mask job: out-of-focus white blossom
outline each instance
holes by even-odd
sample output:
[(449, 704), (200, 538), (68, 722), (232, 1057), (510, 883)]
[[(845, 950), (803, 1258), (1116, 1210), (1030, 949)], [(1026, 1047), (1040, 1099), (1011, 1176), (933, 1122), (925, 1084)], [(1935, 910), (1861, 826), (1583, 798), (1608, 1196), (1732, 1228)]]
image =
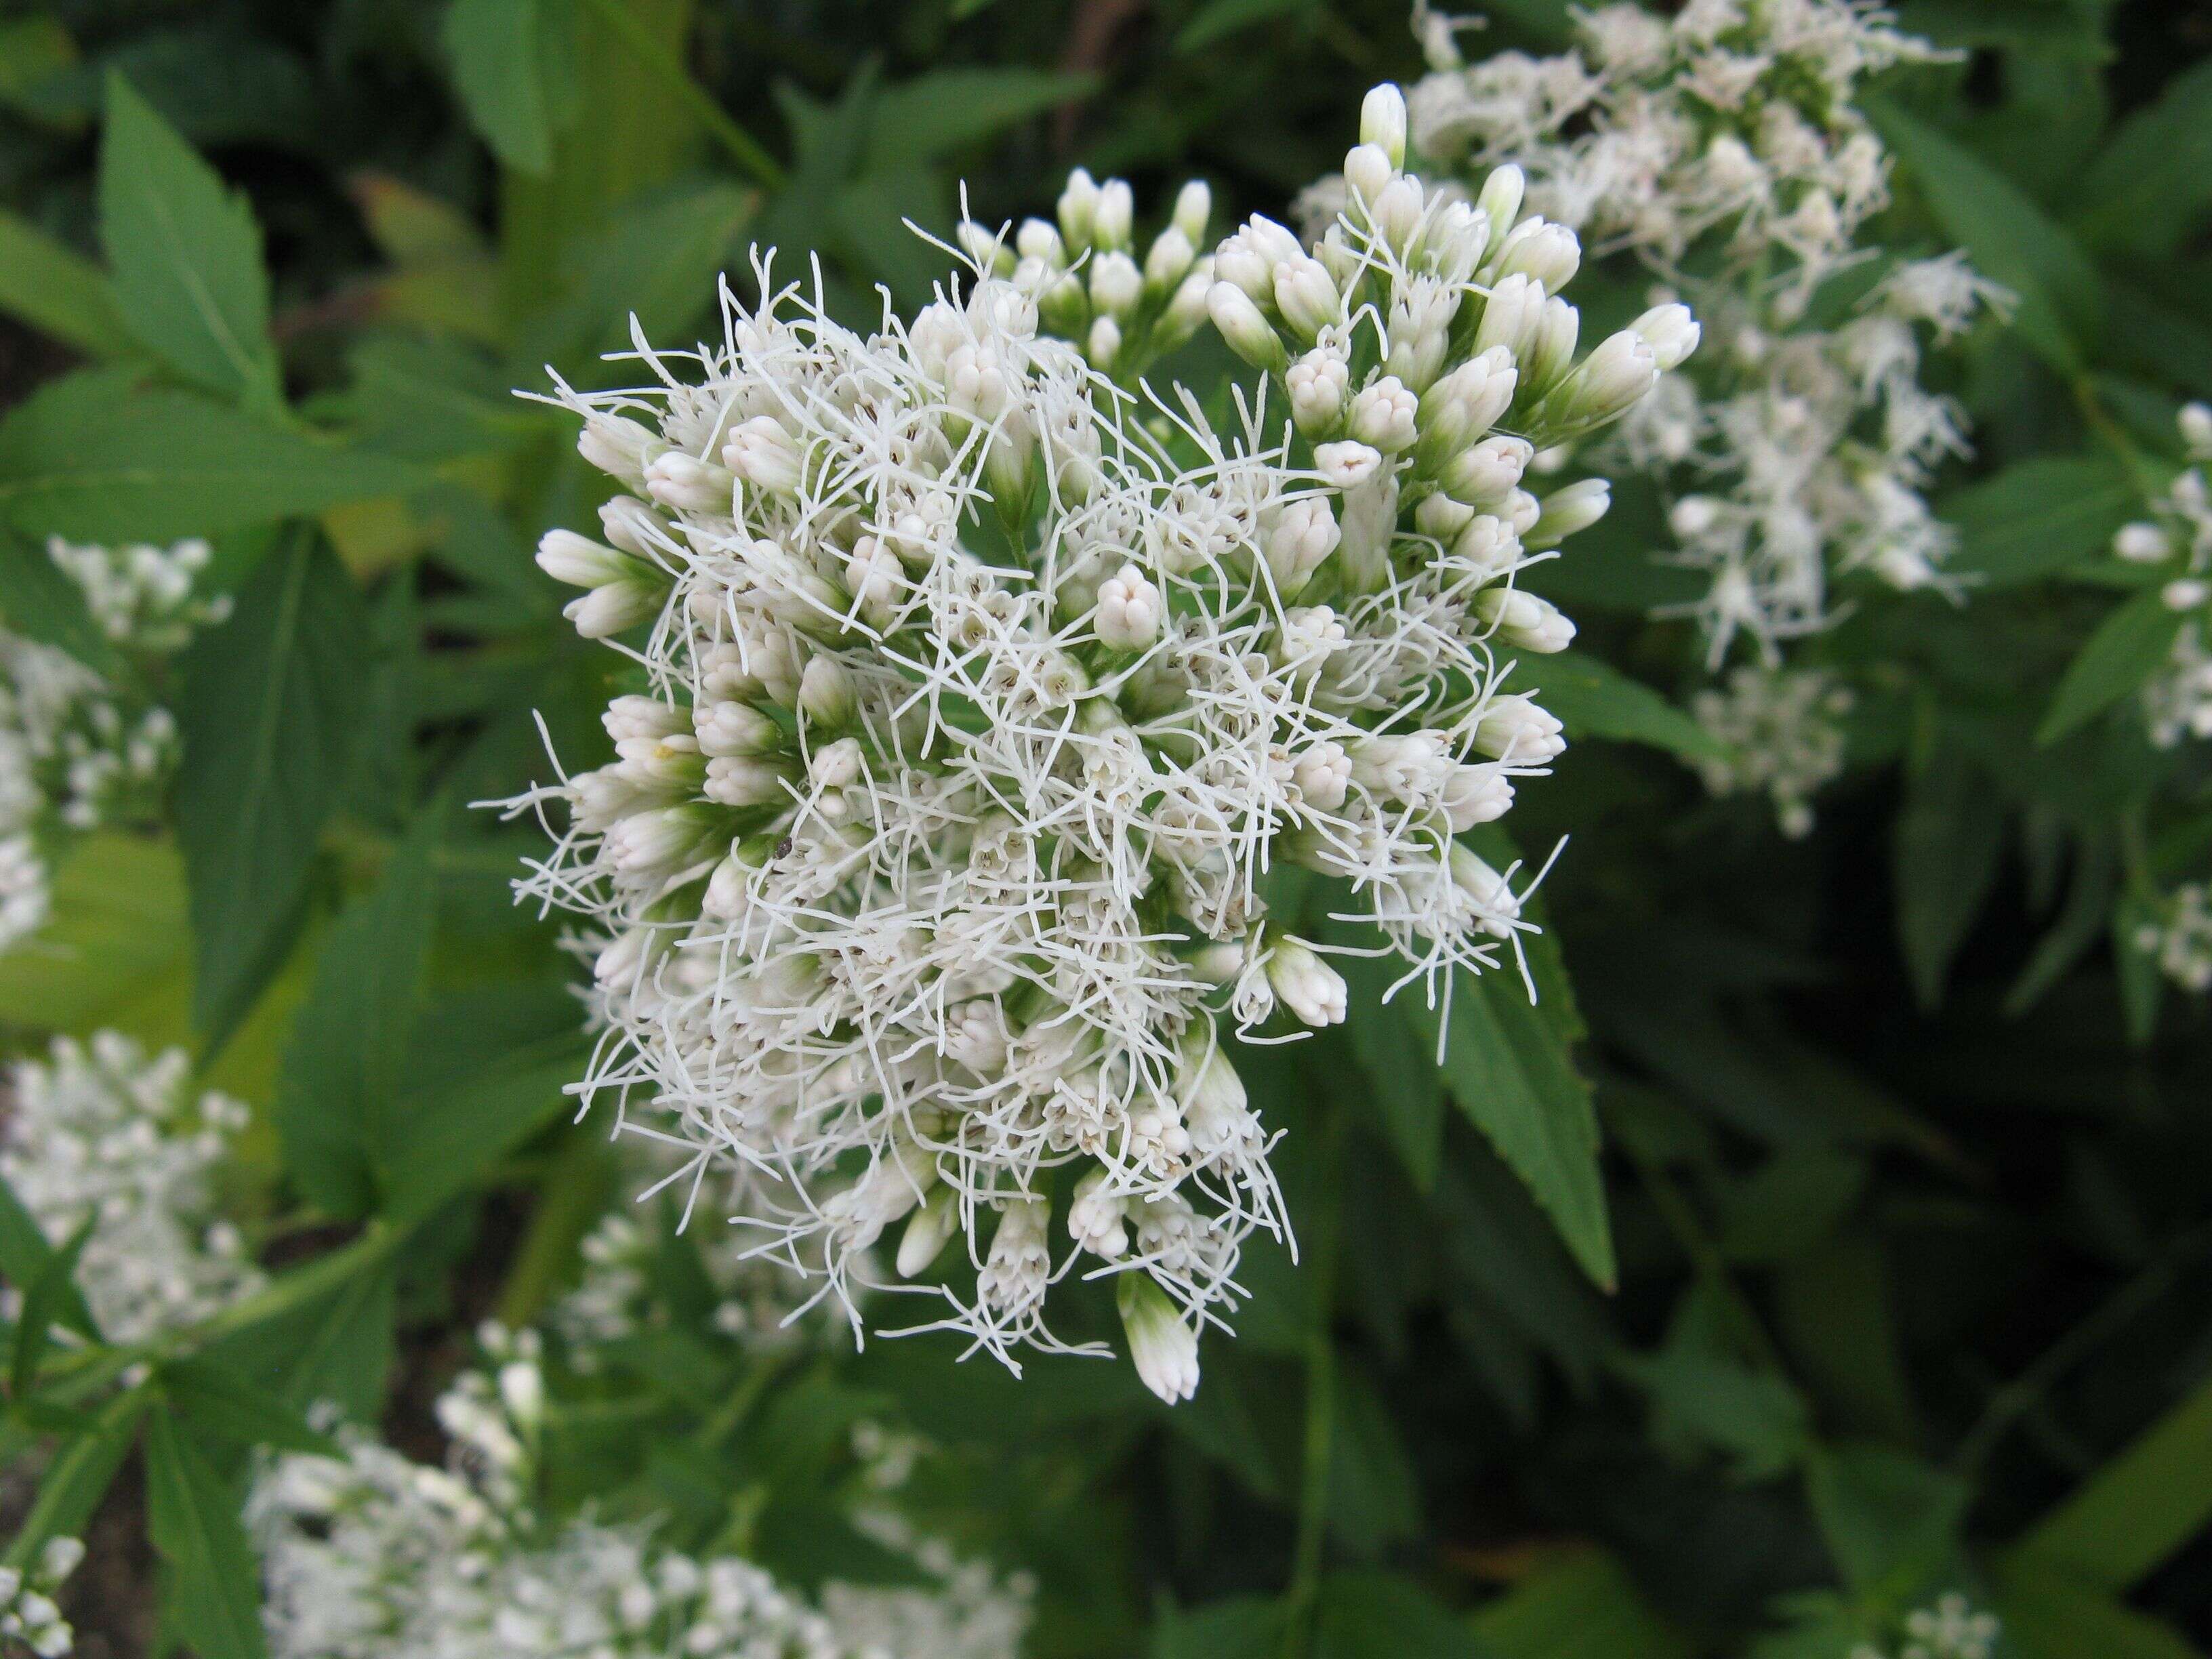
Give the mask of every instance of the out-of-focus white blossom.
[[(1942, 574), (1955, 537), (1929, 513), (1923, 495), (1936, 465), (1966, 448), (1964, 412), (1918, 379), (1925, 342), (1948, 342), (2002, 293), (1955, 254), (1895, 264), (1843, 323), (1816, 328), (1807, 319), (1812, 297), (1832, 275), (1881, 254), (1858, 240), (1863, 224), (1887, 202), (1888, 157), (1853, 100), (1863, 79), (1891, 65), (1938, 56), (1867, 0), (1704, 0), (1663, 15), (1632, 3), (1577, 10), (1576, 47), (1551, 58), (1510, 52), (1466, 62), (1446, 21), (1425, 11), (1416, 20), (1434, 70), (1408, 94), (1410, 142), (1417, 155), (1474, 172), (1510, 161), (1526, 173), (1528, 210), (1588, 238), (1593, 255), (1633, 254), (1665, 285), (1655, 298), (1694, 300), (1704, 343), (1688, 368), (1662, 359), (1662, 379), (1597, 459), (1650, 473), (1681, 499), (1672, 558), (1709, 578), (1705, 596), (1678, 609), (1702, 624), (1716, 669), (1740, 635), (1773, 661), (1779, 643), (1826, 625), (1834, 578), (1866, 578), (1897, 590), (1955, 589)], [(1676, 332), (1656, 310), (1638, 321), (1662, 348)], [(1342, 188), (1332, 184), (1312, 200), (1330, 203)]]
[(1725, 757), (1701, 758), (1696, 764), (1707, 789), (1718, 797), (1757, 792), (1767, 795), (1784, 835), (1798, 839), (1809, 832), (1814, 821), (1810, 799), (1843, 769), (1846, 738), (1841, 721), (1853, 703), (1851, 690), (1823, 671), (1807, 668), (1775, 668), (1746, 665), (1731, 672), (1725, 689), (1702, 690), (1692, 699), (1692, 712), (1700, 726), (1729, 750)]
[(2164, 666), (2145, 684), (2142, 696), (2152, 740), (2160, 747), (2172, 747), (2186, 738), (2212, 738), (2212, 487), (2208, 487), (2204, 463), (2212, 459), (2212, 407), (2192, 403), (2182, 409), (2178, 423), (2188, 465), (2164, 493), (2148, 503), (2151, 517), (2126, 525), (2115, 536), (2112, 552), (2124, 562), (2156, 569), (2166, 605), (2185, 614)]
[(1028, 1589), (908, 1531), (892, 1539), (890, 1519), (875, 1522), (887, 1545), (903, 1546), (931, 1582), (895, 1590), (832, 1585), (818, 1607), (738, 1556), (694, 1556), (669, 1547), (653, 1527), (546, 1515), (536, 1498), (546, 1385), (536, 1334), (486, 1328), (487, 1367), (464, 1372), (436, 1407), (452, 1448), (446, 1468), (418, 1464), (349, 1425), (337, 1428), (344, 1459), (290, 1453), (270, 1462), (252, 1486), (245, 1511), (264, 1564), (264, 1622), (275, 1659), (538, 1659), (561, 1653), (607, 1659), (665, 1659), (673, 1655), (756, 1659), (1012, 1659), (1028, 1619)]
[(1929, 1607), (1916, 1609), (1905, 1615), (1895, 1645), (1862, 1644), (1853, 1649), (1850, 1659), (1991, 1659), (2002, 1626), (1994, 1614), (1975, 1608), (1964, 1595), (1949, 1591)]
[(29, 1570), (0, 1565), (0, 1647), (12, 1650), (15, 1643), (39, 1659), (61, 1659), (75, 1651), (75, 1631), (62, 1614), (55, 1598), (61, 1586), (83, 1558), (84, 1546), (76, 1537), (58, 1536), (46, 1540)]
[(2183, 989), (2197, 994), (2212, 988), (2212, 889), (2202, 883), (2185, 883), (2166, 896), (2157, 919), (2138, 926), (2133, 941), (2138, 950), (2153, 957), (2162, 973)]
[[(1255, 216), (1212, 252), (1210, 313), (1268, 381), (1237, 388), (1226, 431), (1182, 388), (1126, 390), (1082, 352), (1098, 303), (1134, 338), (1153, 305), (1120, 276), (1071, 293), (1079, 250), (1102, 262), (1127, 241), (1126, 191), (1074, 174), (1058, 216), (1003, 239), (964, 230), (973, 270), (915, 317), (857, 335), (758, 265), (763, 305), (726, 303), (722, 344), (685, 358), (641, 350), (647, 387), (562, 400), (584, 418), (583, 451), (630, 490), (602, 513), (608, 540), (550, 535), (546, 568), (594, 593), (617, 588), (650, 688), (609, 708), (616, 762), (512, 805), (561, 806), (557, 849), (520, 890), (586, 918), (604, 1042), (584, 1095), (611, 1097), (728, 1176), (743, 1249), (779, 1259), (849, 1303), (878, 1240), (951, 1326), (1010, 1364), (1019, 1344), (1060, 1347), (1047, 1321), (1049, 1288), (1069, 1273), (1142, 1276), (1173, 1317), (1129, 1330), (1154, 1388), (1188, 1393), (1200, 1332), (1231, 1308), (1239, 1246), (1253, 1228), (1285, 1228), (1257, 1107), (1226, 1087), (1221, 1021), (1324, 1025), (1346, 1017), (1345, 981), (1269, 911), (1261, 878), (1281, 860), (1342, 880), (1348, 920), (1366, 919), (1431, 994), (1516, 949), (1520, 901), (1505, 878), (1477, 892), (1456, 878), (1453, 831), (1496, 817), (1557, 751), (1557, 726), (1504, 688), (1512, 653), (1560, 650), (1573, 625), (1521, 578), (1604, 504), (1587, 484), (1543, 501), (1523, 477), (1534, 449), (1596, 431), (1650, 387), (1659, 354), (1632, 329), (1577, 357), (1573, 307), (1539, 293), (1529, 327), (1488, 327), (1502, 264), (1562, 281), (1580, 258), (1571, 231), (1522, 221), (1510, 172), (1476, 204), (1425, 184), (1368, 144), (1347, 161), (1362, 184), (1310, 252), (1287, 228)], [(1365, 119), (1388, 137), (1396, 90), (1380, 88)], [(1687, 324), (1668, 313), (1669, 354), (1686, 349)], [(1174, 230), (1202, 216), (1186, 191)]]
[[(175, 720), (137, 684), (112, 684), (60, 649), (0, 629), (0, 950), (40, 927), (50, 909), (50, 859), (71, 836), (151, 814), (177, 757)], [(184, 646), (194, 629), (228, 613), (228, 599), (198, 598), (192, 584), (211, 558), (207, 543), (186, 540), (167, 550), (143, 544), (116, 550), (70, 544), (58, 537), (48, 541), (47, 556), (80, 590), (92, 619), (130, 665), (137, 665)]]
[(243, 1104), (216, 1093), (195, 1096), (190, 1086), (190, 1058), (181, 1048), (149, 1057), (134, 1040), (102, 1030), (85, 1043), (57, 1038), (46, 1061), (21, 1061), (9, 1073), (6, 1104), (0, 1110), (0, 1172), (50, 1243), (59, 1248), (88, 1220), (94, 1224), (75, 1274), (95, 1325), (108, 1341), (130, 1344), (205, 1317), (258, 1286), (264, 1278), (236, 1228), (222, 1217), (217, 1173), (248, 1114)]

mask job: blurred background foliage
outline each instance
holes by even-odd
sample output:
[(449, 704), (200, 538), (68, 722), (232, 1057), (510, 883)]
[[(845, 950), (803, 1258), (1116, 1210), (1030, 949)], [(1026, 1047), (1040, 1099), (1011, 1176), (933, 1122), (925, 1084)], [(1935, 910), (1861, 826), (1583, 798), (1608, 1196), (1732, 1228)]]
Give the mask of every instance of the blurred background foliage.
[[(1275, 1126), (1303, 1258), (1255, 1250), (1239, 1337), (1210, 1342), (1196, 1401), (1160, 1409), (1119, 1366), (1039, 1360), (1020, 1382), (928, 1339), (792, 1359), (699, 1328), (696, 1238), (656, 1212), (669, 1318), (603, 1376), (550, 1467), (574, 1494), (746, 1546), (803, 1583), (839, 1569), (839, 1436), (863, 1416), (906, 1424), (946, 1452), (932, 1492), (949, 1529), (1039, 1577), (1036, 1656), (1842, 1656), (1946, 1587), (1971, 1590), (2032, 1659), (2178, 1659), (2212, 1646), (2212, 1021), (2122, 945), (2143, 903), (2212, 857), (2203, 750), (2153, 751), (2121, 704), (2149, 662), (2118, 665), (2052, 728), (2052, 690), (2124, 592), (2100, 551), (2161, 464), (2181, 399), (2212, 396), (2212, 14), (2200, 0), (1920, 0), (1900, 20), (1960, 55), (1888, 79), (1896, 245), (1960, 246), (2022, 298), (2016, 327), (1976, 335), (1958, 385), (1978, 439), (1936, 501), (1962, 532), (1972, 602), (1869, 608), (1810, 649), (1881, 669), (1814, 836), (1781, 841), (1759, 802), (1718, 801), (1615, 711), (1521, 800), (1523, 846), (1574, 837), (1547, 885), (1543, 1003), (1468, 999), (1439, 1073), (1418, 1016), (1394, 1010), (1240, 1063)], [(533, 835), (458, 809), (542, 772), (538, 714), (572, 765), (598, 755), (607, 680), (528, 552), (590, 504), (566, 424), (511, 392), (601, 378), (631, 333), (688, 338), (755, 240), (811, 258), (847, 319), (926, 297), (959, 204), (990, 224), (1045, 208), (1073, 162), (1133, 179), (1143, 204), (1199, 175), (1233, 213), (1271, 211), (1337, 161), (1364, 88), (1421, 67), (1395, 0), (83, 0), (9, 9), (0, 41), (0, 512), (10, 531), (9, 626), (64, 639), (71, 618), (24, 573), (38, 539), (211, 537), (236, 616), (173, 670), (187, 759), (168, 835), (94, 836), (69, 854), (43, 943), (0, 959), (0, 1016), (16, 1046), (104, 1026), (192, 1046), (205, 1079), (256, 1106), (243, 1174), (279, 1289), (191, 1348), (298, 1407), (338, 1387), (409, 1446), (435, 1442), (426, 1404), (489, 1315), (526, 1322), (577, 1272), (578, 1243), (622, 1183), (598, 1137), (566, 1127), (558, 1085), (577, 1072), (568, 960), (505, 887)], [(138, 1355), (81, 1348), (48, 1380), (17, 1331), (6, 1431), (26, 1538), (103, 1516), (75, 1613), (88, 1641), (137, 1652), (148, 1614), (134, 1416), (93, 1409)], [(1677, 702), (1699, 683), (1685, 628), (1651, 623), (1655, 507), (1629, 493), (1552, 580), (1598, 656)], [(1608, 1217), (1542, 1212), (1485, 1137), (1595, 1101)], [(211, 307), (179, 323), (133, 198), (173, 207)], [(1563, 3), (1499, 0), (1468, 53), (1564, 43)], [(152, 1384), (228, 1479), (252, 1443), (170, 1376)], [(276, 732), (276, 770), (228, 754), (245, 730)], [(11, 1234), (10, 1279), (47, 1265)], [(167, 1554), (173, 1578), (233, 1568)]]

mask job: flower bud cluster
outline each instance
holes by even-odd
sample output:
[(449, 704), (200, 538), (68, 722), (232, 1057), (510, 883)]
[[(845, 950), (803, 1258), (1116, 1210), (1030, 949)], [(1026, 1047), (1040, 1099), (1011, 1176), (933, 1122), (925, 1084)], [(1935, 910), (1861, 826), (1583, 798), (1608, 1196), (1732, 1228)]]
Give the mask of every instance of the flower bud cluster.
[(75, 1631), (61, 1613), (55, 1598), (62, 1584), (82, 1559), (85, 1547), (78, 1538), (57, 1535), (44, 1543), (31, 1569), (0, 1565), (0, 1640), (12, 1651), (16, 1644), (39, 1659), (61, 1659), (75, 1650)]
[(2208, 486), (2204, 462), (2212, 461), (2212, 407), (2195, 402), (2181, 410), (2178, 425), (2188, 464), (2163, 494), (2149, 502), (2150, 517), (2122, 526), (2112, 548), (2118, 559), (2151, 571), (2167, 607), (2185, 616), (2164, 667), (2147, 683), (2142, 692), (2146, 717), (2154, 742), (2160, 747), (2174, 747), (2185, 738), (2212, 738), (2212, 486)]
[(1852, 1649), (1850, 1659), (1993, 1659), (2002, 1627), (1995, 1614), (1977, 1609), (1962, 1593), (1948, 1592), (1928, 1607), (1913, 1609), (1902, 1620), (1897, 1644), (1893, 1648), (1867, 1643)]
[[(451, 1443), (447, 1468), (419, 1464), (349, 1425), (334, 1425), (344, 1459), (288, 1453), (263, 1469), (245, 1510), (264, 1566), (264, 1621), (272, 1659), (380, 1659), (399, 1653), (427, 1659), (536, 1659), (555, 1653), (613, 1659), (741, 1654), (771, 1659), (1012, 1659), (1028, 1620), (1027, 1593), (978, 1564), (961, 1564), (938, 1540), (919, 1540), (913, 1549), (924, 1583), (895, 1591), (831, 1584), (817, 1607), (751, 1562), (732, 1555), (695, 1556), (668, 1546), (650, 1525), (618, 1526), (545, 1513), (536, 1495), (551, 1413), (549, 1379), (536, 1334), (484, 1328), (485, 1364), (463, 1373), (437, 1403), (437, 1417)], [(884, 1631), (902, 1632), (908, 1644), (888, 1649), (878, 1644)]]
[(93, 1224), (76, 1273), (95, 1326), (109, 1342), (133, 1343), (205, 1317), (258, 1287), (264, 1279), (238, 1230), (222, 1217), (217, 1174), (249, 1115), (243, 1104), (216, 1093), (192, 1096), (188, 1054), (176, 1048), (149, 1058), (132, 1038), (103, 1030), (84, 1043), (57, 1038), (46, 1061), (21, 1061), (10, 1073), (11, 1104), (0, 1123), (0, 1173), (52, 1245), (61, 1247), (88, 1220)]
[(1810, 799), (1843, 770), (1846, 738), (1841, 721), (1855, 701), (1850, 689), (1820, 669), (1746, 666), (1732, 671), (1725, 688), (1700, 690), (1692, 700), (1692, 713), (1702, 728), (1728, 748), (1725, 757), (1700, 758), (1696, 767), (1709, 792), (1718, 797), (1757, 793), (1768, 796), (1783, 835), (1795, 840), (1809, 833), (1814, 821)]
[(58, 648), (0, 629), (0, 950), (41, 926), (50, 908), (50, 858), (70, 836), (107, 824), (152, 817), (175, 761), (179, 747), (174, 720), (142, 687), (143, 670), (153, 659), (181, 647), (197, 628), (224, 616), (228, 601), (196, 597), (193, 584), (212, 556), (206, 543), (192, 539), (167, 550), (141, 545), (112, 550), (51, 538), (46, 555), (77, 587), (95, 624), (122, 653), (126, 678), (113, 684)]
[(1040, 332), (1073, 342), (1097, 371), (1125, 382), (1133, 381), (1149, 364), (1188, 341), (1206, 321), (1206, 295), (1211, 283), (1210, 190), (1202, 181), (1190, 180), (1178, 193), (1169, 221), (1139, 254), (1133, 237), (1133, 196), (1129, 184), (1115, 178), (1099, 182), (1080, 167), (1072, 173), (1052, 219), (1030, 218), (1014, 230), (1012, 243), (973, 221), (963, 221), (957, 240), (976, 268), (1008, 279), (1036, 302)]
[[(645, 351), (649, 392), (563, 398), (586, 422), (580, 449), (627, 489), (601, 513), (607, 540), (549, 535), (546, 568), (591, 590), (651, 591), (628, 615), (648, 684), (607, 709), (616, 761), (512, 805), (559, 801), (567, 825), (521, 891), (588, 918), (597, 1011), (610, 1033), (583, 1092), (653, 1103), (654, 1129), (731, 1174), (744, 1243), (850, 1295), (880, 1240), (901, 1283), (940, 1292), (949, 1324), (1011, 1364), (1018, 1343), (1054, 1347), (1046, 1292), (1067, 1273), (1121, 1275), (1125, 1330), (1146, 1382), (1172, 1397), (1195, 1384), (1197, 1333), (1230, 1305), (1239, 1246), (1253, 1228), (1285, 1226), (1261, 1117), (1226, 1054), (1221, 1022), (1321, 1026), (1346, 1018), (1345, 981), (1269, 913), (1264, 878), (1279, 860), (1332, 876), (1432, 994), (1452, 971), (1494, 966), (1526, 925), (1510, 881), (1458, 848), (1454, 834), (1495, 818), (1561, 749), (1559, 723), (1504, 684), (1513, 653), (1559, 651), (1573, 625), (1516, 578), (1607, 506), (1599, 484), (1538, 495), (1526, 486), (1535, 447), (1616, 418), (1695, 337), (1675, 311), (1577, 356), (1576, 312), (1553, 294), (1579, 258), (1572, 234), (1522, 217), (1510, 169), (1473, 202), (1401, 172), (1403, 102), (1388, 88), (1370, 99), (1357, 199), (1310, 254), (1284, 227), (1256, 218), (1216, 248), (1206, 312), (1238, 352), (1270, 370), (1223, 432), (1182, 387), (1139, 401), (1040, 324), (1041, 301), (990, 254), (916, 316), (860, 337), (760, 268), (761, 307), (726, 304), (725, 342), (684, 362)], [(1127, 239), (1123, 193), (1105, 186), (1062, 208), (1094, 255)]]
[(2132, 941), (2137, 950), (2154, 959), (2160, 972), (2184, 990), (2200, 994), (2212, 988), (2212, 888), (2203, 883), (2185, 883), (2166, 896), (2155, 920), (2144, 922), (2136, 929)]
[[(1433, 72), (1408, 95), (1411, 143), (1420, 154), (1468, 173), (1509, 161), (1526, 170), (1531, 208), (1583, 234), (1601, 255), (1630, 254), (1695, 305), (1708, 337), (1692, 372), (1668, 374), (1598, 460), (1650, 474), (1677, 498), (1674, 561), (1705, 574), (1708, 593), (1678, 610), (1702, 623), (1716, 668), (1741, 634), (1772, 661), (1779, 643), (1826, 625), (1833, 580), (1856, 576), (1895, 590), (1954, 589), (1940, 574), (1955, 537), (1929, 513), (1924, 494), (1936, 465), (1966, 449), (1963, 411), (1918, 379), (1925, 345), (1947, 342), (2003, 292), (1972, 272), (1960, 255), (1896, 263), (1851, 318), (1832, 329), (1808, 320), (1813, 296), (1838, 270), (1888, 255), (1858, 240), (1863, 225), (1888, 200), (1887, 152), (1853, 100), (1864, 77), (1894, 64), (1940, 56), (1861, 0), (1694, 0), (1668, 15), (1631, 3), (1577, 13), (1577, 45), (1553, 58), (1510, 52), (1466, 64), (1445, 29), (1429, 32)], [(1328, 211), (1345, 186), (1328, 181), (1317, 198)]]

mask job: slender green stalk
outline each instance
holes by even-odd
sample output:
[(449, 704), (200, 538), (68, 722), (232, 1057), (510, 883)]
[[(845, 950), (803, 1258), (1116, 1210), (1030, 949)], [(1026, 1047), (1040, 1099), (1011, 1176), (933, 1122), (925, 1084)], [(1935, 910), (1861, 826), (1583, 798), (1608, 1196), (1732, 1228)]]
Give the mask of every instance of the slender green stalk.
[(769, 191), (781, 190), (786, 181), (785, 169), (688, 72), (681, 62), (645, 28), (619, 0), (586, 0), (592, 12), (619, 37), (639, 63), (657, 75), (726, 153), (739, 169)]
[(1302, 1659), (1310, 1650), (1326, 1536), (1335, 1417), (1336, 1375), (1333, 1324), (1341, 1218), (1341, 1195), (1333, 1173), (1341, 1138), (1341, 1115), (1334, 1100), (1323, 1094), (1318, 1139), (1321, 1168), (1330, 1171), (1309, 1235), (1313, 1243), (1309, 1277), (1314, 1300), (1306, 1345), (1307, 1389), (1299, 1507), (1286, 1604), (1284, 1659)]

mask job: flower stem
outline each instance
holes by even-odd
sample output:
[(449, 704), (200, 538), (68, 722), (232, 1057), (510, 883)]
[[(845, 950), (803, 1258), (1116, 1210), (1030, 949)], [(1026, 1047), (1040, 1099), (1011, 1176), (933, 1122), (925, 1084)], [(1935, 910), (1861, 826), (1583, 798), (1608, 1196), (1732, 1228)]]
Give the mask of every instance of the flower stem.
[[(1335, 1414), (1336, 1382), (1332, 1316), (1338, 1264), (1341, 1199), (1336, 1181), (1325, 1176), (1311, 1231), (1313, 1247), (1310, 1278), (1313, 1300), (1307, 1337), (1307, 1391), (1300, 1498), (1290, 1583), (1285, 1595), (1284, 1659), (1302, 1659), (1310, 1650), (1326, 1534)], [(1341, 1114), (1326, 1090), (1321, 1095), (1317, 1143), (1319, 1167), (1327, 1172), (1335, 1168), (1341, 1134)]]

